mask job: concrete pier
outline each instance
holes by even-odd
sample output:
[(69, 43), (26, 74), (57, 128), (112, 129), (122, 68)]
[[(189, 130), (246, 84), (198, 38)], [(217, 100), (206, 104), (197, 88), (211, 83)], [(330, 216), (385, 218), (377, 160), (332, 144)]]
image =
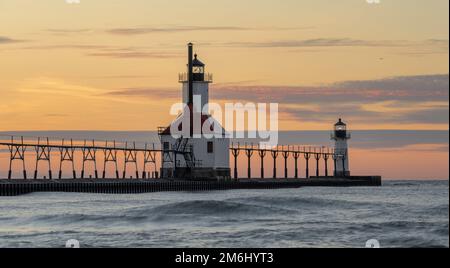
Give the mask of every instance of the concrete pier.
[(345, 178), (323, 177), (319, 177), (307, 179), (250, 179), (228, 180), (187, 180), (147, 179), (76, 179), (46, 180), (0, 179), (0, 196), (15, 196), (37, 192), (62, 192), (85, 193), (112, 194), (134, 194), (155, 192), (184, 191), (208, 191), (242, 189), (276, 189), (289, 188), (312, 187), (338, 187), (381, 186), (381, 177), (375, 176), (370, 177), (351, 177)]

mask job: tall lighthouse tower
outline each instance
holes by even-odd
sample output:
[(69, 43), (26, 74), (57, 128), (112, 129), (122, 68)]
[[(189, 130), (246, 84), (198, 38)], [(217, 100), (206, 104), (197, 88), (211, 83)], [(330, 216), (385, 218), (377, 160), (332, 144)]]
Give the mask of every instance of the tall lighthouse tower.
[[(205, 64), (198, 59), (197, 55), (193, 53), (193, 43), (188, 43), (188, 55), (187, 72), (179, 75), (179, 81), (182, 86), (182, 103), (189, 109), (185, 110), (173, 121), (169, 127), (160, 128), (159, 133), (163, 150), (161, 175), (165, 178), (179, 178), (184, 179), (207, 178), (216, 178), (218, 179), (230, 177), (229, 155), (229, 148), (230, 140), (226, 134), (225, 129), (203, 108), (209, 103), (209, 84), (212, 83), (212, 75), (205, 73)], [(183, 133), (181, 136), (171, 131), (178, 131)]]
[[(188, 47), (188, 57), (187, 72), (179, 75), (179, 81), (182, 85), (182, 102), (188, 105), (193, 105), (193, 112), (197, 113), (201, 113), (203, 107), (208, 103), (209, 99), (209, 84), (212, 83), (212, 75), (208, 73), (205, 73), (205, 64), (199, 60), (197, 54), (193, 54), (193, 44), (189, 42)], [(200, 102), (194, 102), (194, 96), (200, 96)]]
[(351, 138), (351, 135), (347, 131), (347, 125), (340, 119), (334, 126), (334, 131), (331, 138), (335, 141), (335, 155), (336, 153), (335, 162), (335, 177), (345, 177), (350, 176), (349, 164), (348, 149), (348, 145), (347, 140)]

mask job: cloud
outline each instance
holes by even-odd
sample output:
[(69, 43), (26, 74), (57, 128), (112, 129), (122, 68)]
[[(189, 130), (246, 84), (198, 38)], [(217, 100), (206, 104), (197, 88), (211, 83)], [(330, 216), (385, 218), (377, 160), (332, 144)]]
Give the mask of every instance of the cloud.
[[(427, 75), (392, 77), (383, 79), (356, 81), (347, 81), (320, 86), (279, 86), (227, 84), (217, 86), (212, 85), (210, 95), (212, 101), (225, 102), (229, 101), (238, 102), (260, 102), (265, 103), (274, 102), (279, 103), (280, 111), (284, 117), (293, 120), (304, 122), (324, 123), (332, 121), (341, 115), (354, 123), (366, 124), (370, 123), (379, 124), (448, 124), (449, 74), (437, 74), (435, 75)], [(111, 91), (106, 93), (108, 95), (141, 99), (170, 99), (176, 101), (180, 98), (180, 89), (149, 88), (128, 88)]]
[(139, 59), (150, 58), (168, 58), (181, 57), (181, 54), (173, 53), (157, 52), (153, 52), (135, 51), (129, 50), (131, 51), (117, 51), (113, 52), (113, 51), (109, 52), (105, 51), (101, 52), (96, 52), (88, 53), (85, 55), (92, 56), (100, 57), (119, 58), (117, 59), (124, 58), (135, 58)]
[(115, 48), (105, 48), (95, 52), (87, 53), (88, 56), (106, 57), (115, 58), (169, 58), (180, 57), (184, 54), (172, 52), (148, 50), (147, 48), (137, 47), (119, 47)]
[(138, 35), (154, 33), (177, 33), (182, 32), (205, 31), (239, 31), (248, 30), (248, 28), (241, 27), (227, 26), (176, 26), (172, 27), (144, 27), (122, 28), (116, 28), (107, 30), (106, 32), (111, 34), (120, 35)]
[(39, 50), (67, 50), (76, 50), (87, 51), (84, 55), (97, 57), (122, 58), (170, 58), (179, 57), (183, 54), (178, 53), (163, 51), (164, 52), (158, 51), (150, 50), (146, 47), (130, 47), (108, 46), (104, 45), (82, 44), (57, 44), (55, 45), (40, 45), (23, 47), (22, 49)]
[(145, 98), (154, 99), (162, 98), (171, 99), (176, 99), (180, 98), (180, 91), (175, 89), (165, 88), (167, 89), (161, 88), (124, 88), (126, 89), (121, 89), (107, 92), (106, 95), (114, 96), (131, 97)]
[(424, 44), (440, 46), (444, 49), (447, 49), (448, 51), (449, 45), (449, 40), (445, 39), (429, 39), (425, 41)]
[(90, 33), (94, 32), (92, 29), (48, 29), (45, 31), (56, 35), (61, 35), (78, 34)]
[(402, 44), (394, 41), (372, 41), (362, 40), (347, 38), (316, 38), (318, 39), (294, 40), (273, 41), (259, 42), (234, 42), (224, 43), (224, 45), (229, 46), (252, 47), (260, 47), (264, 48), (269, 47), (282, 48), (305, 47), (337, 47), (348, 46), (352, 47), (357, 46), (398, 46)]
[[(27, 102), (22, 101), (23, 97), (16, 99), (28, 104), (23, 107), (26, 108), (36, 101), (47, 101), (51, 102), (50, 98), (65, 98), (72, 102), (77, 99), (82, 101), (78, 103), (81, 107), (84, 102), (89, 102), (91, 101), (99, 103), (111, 102), (111, 101), (123, 103), (143, 103), (144, 101), (137, 99), (124, 98), (121, 96), (112, 94), (108, 94), (109, 90), (97, 87), (82, 85), (58, 78), (46, 77), (36, 77), (34, 78), (26, 79), (15, 91), (15, 95), (12, 96), (13, 98), (19, 96), (25, 96), (31, 100)], [(46, 115), (52, 114), (55, 118), (58, 114), (60, 117), (62, 113), (58, 112), (50, 112)], [(11, 106), (16, 106), (16, 103), (7, 103)], [(148, 104), (148, 100), (144, 102)], [(52, 106), (59, 105), (60, 104), (56, 104)]]
[(438, 74), (434, 75), (426, 75), (408, 76), (392, 77), (383, 79), (356, 81), (348, 81), (334, 84), (334, 87), (341, 89), (358, 90), (368, 90), (374, 93), (371, 97), (378, 97), (383, 98), (383, 96), (394, 97), (406, 99), (411, 97), (420, 99), (427, 98), (432, 98), (438, 100), (444, 98), (448, 99), (449, 78), (449, 74)]
[(87, 78), (94, 79), (132, 79), (149, 78), (153, 78), (158, 77), (155, 75), (106, 75), (102, 76), (95, 76), (89, 77)]
[(103, 49), (107, 49), (111, 47), (107, 46), (101, 45), (81, 44), (60, 44), (56, 45), (40, 45), (23, 47), (22, 49), (39, 50), (61, 49), (67, 49), (86, 50)]
[(256, 28), (248, 27), (226, 26), (168, 26), (164, 27), (139, 27), (119, 28), (115, 28), (106, 30), (107, 33), (117, 35), (123, 35), (127, 36), (132, 35), (137, 35), (157, 33), (181, 33), (185, 32), (206, 31), (286, 31), (307, 30), (314, 29), (314, 27), (307, 27), (309, 26), (301, 27), (254, 27)]
[(449, 110), (448, 106), (446, 107), (441, 107), (431, 108), (424, 110), (413, 111), (409, 113), (401, 115), (401, 118), (402, 122), (409, 123), (416, 123), (439, 124), (447, 124), (448, 126), (449, 120)]
[(405, 76), (373, 80), (353, 81), (347, 81), (320, 86), (267, 86), (263, 85), (259, 86), (226, 86), (216, 87), (211, 93), (213, 98), (226, 99), (230, 98), (251, 101), (276, 101), (282, 103), (315, 102), (327, 102), (329, 101), (350, 103), (348, 102), (373, 101), (397, 100), (406, 101), (421, 101), (426, 100), (433, 101), (448, 100), (449, 74), (441, 75)]
[[(403, 76), (372, 80), (360, 80), (346, 81), (320, 86), (278, 86), (256, 85), (247, 85), (239, 83), (229, 83), (213, 85), (210, 93), (212, 99), (223, 100), (252, 101), (263, 102), (273, 101), (286, 104), (334, 102), (347, 103), (394, 101), (407, 101), (411, 102), (424, 101), (448, 101), (449, 74), (437, 74), (435, 75)], [(148, 87), (144, 88), (127, 88), (109, 92), (109, 94), (119, 94), (125, 96), (138, 96), (143, 97), (147, 96), (164, 98), (173, 96), (174, 92), (180, 92), (176, 89), (164, 89)]]
[[(316, 39), (292, 40), (279, 40), (271, 41), (249, 42), (230, 42), (219, 44), (219, 46), (232, 47), (268, 48), (315, 48), (338, 47), (380, 47), (403, 48), (407, 47), (415, 50), (416, 53), (422, 52), (435, 53), (448, 53), (449, 42), (448, 40), (432, 39), (421, 41), (395, 40), (367, 40), (348, 38), (314, 38)], [(400, 53), (405, 53), (405, 51), (401, 51)], [(407, 51), (411, 53), (414, 51)]]
[(24, 42), (24, 40), (20, 40), (14, 39), (8, 37), (2, 36), (0, 36), (0, 44), (6, 44), (17, 43)]
[[(224, 87), (214, 89), (211, 93), (211, 99), (229, 99), (231, 95), (233, 99), (242, 101), (275, 102), (280, 103), (280, 109), (293, 119), (311, 122), (326, 122), (338, 116), (343, 116), (350, 119), (354, 122), (364, 124), (370, 122), (377, 124), (389, 123), (398, 124), (414, 123), (427, 124), (448, 124), (449, 75), (427, 75), (394, 77), (376, 80), (354, 81), (348, 81), (317, 87), (250, 86)], [(314, 109), (305, 109), (305, 105), (315, 104)]]
[(396, 51), (395, 54), (399, 55), (416, 56), (436, 55), (437, 54), (448, 54), (449, 48), (449, 40), (439, 39), (428, 39), (430, 40), (426, 40), (420, 44), (411, 47), (407, 50)]

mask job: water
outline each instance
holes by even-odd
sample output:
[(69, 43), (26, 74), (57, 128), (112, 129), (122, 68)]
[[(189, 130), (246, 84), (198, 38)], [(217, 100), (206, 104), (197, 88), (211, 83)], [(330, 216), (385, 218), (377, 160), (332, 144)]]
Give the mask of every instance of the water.
[(83, 247), (364, 247), (367, 240), (378, 239), (383, 247), (449, 247), (449, 181), (389, 181), (381, 188), (312, 188), (269, 190), (243, 190), (196, 193), (185, 192), (169, 193), (153, 193), (137, 195), (103, 195), (68, 193), (38, 193), (17, 197), (0, 197), (0, 247), (63, 247), (67, 239), (78, 239)]

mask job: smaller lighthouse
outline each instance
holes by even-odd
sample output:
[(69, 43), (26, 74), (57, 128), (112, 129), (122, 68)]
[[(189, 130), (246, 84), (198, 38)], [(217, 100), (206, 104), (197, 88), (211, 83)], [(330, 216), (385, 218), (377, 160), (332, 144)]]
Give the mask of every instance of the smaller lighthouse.
[(334, 131), (332, 135), (332, 138), (335, 142), (335, 173), (334, 175), (337, 177), (346, 177), (350, 176), (349, 164), (348, 145), (347, 140), (351, 138), (351, 135), (347, 131), (347, 125), (340, 119), (334, 126)]

